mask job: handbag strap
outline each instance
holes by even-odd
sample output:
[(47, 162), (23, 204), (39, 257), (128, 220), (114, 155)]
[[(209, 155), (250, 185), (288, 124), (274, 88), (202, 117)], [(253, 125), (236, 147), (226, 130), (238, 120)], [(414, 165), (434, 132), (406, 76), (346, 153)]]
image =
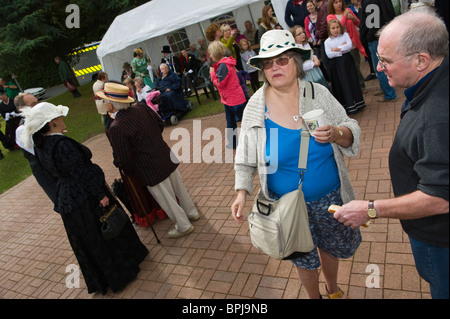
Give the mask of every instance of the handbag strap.
[(104, 223), (117, 208), (117, 204), (112, 205), (114, 206), (109, 207), (109, 209), (103, 207), (104, 215), (100, 217), (100, 222)]
[[(303, 126), (301, 134), (300, 148), (299, 155), (298, 169), (300, 173), (299, 188), (301, 188), (303, 181), (303, 177), (304, 173), (307, 169), (307, 163), (309, 144), (310, 134), (303, 120)], [(312, 82), (308, 81), (310, 85), (306, 85), (304, 90), (305, 104), (305, 113), (312, 109), (312, 101), (314, 98), (314, 90)]]

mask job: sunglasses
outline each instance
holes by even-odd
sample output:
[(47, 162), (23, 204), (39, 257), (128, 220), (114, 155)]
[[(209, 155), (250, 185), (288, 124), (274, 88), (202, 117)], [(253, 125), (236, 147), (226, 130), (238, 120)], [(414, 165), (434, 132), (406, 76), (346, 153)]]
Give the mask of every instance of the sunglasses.
[(271, 69), (273, 66), (274, 61), (278, 66), (284, 66), (288, 64), (291, 57), (292, 56), (283, 56), (275, 59), (265, 60), (264, 59), (261, 63), (263, 69)]

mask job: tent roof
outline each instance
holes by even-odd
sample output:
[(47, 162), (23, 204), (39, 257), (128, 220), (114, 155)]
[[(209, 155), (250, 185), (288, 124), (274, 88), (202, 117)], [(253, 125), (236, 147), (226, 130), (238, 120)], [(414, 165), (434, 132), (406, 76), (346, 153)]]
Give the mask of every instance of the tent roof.
[(116, 17), (104, 36), (97, 50), (97, 56), (103, 57), (110, 53), (119, 51), (131, 45), (145, 41), (174, 31), (182, 28), (217, 16), (234, 10), (245, 5), (260, 1), (261, 0), (195, 0), (191, 1), (169, 0), (153, 0)]

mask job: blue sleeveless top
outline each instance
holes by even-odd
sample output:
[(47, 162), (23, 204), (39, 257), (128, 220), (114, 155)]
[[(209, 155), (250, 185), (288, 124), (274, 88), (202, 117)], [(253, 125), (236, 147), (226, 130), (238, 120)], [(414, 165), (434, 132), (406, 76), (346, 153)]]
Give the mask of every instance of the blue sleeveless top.
[[(298, 170), (298, 164), (301, 136), (301, 130), (293, 130), (281, 126), (267, 118), (265, 121), (267, 139), (266, 146), (266, 159), (268, 167), (267, 181), (269, 190), (281, 196), (298, 188), (300, 177), (300, 173)], [(337, 165), (334, 158), (333, 149), (330, 143), (319, 143), (311, 136), (309, 143), (307, 170), (304, 174), (302, 190), (305, 197), (305, 201), (311, 201), (316, 200), (326, 195), (337, 188), (340, 184)], [(277, 143), (277, 147), (271, 147), (271, 143)]]

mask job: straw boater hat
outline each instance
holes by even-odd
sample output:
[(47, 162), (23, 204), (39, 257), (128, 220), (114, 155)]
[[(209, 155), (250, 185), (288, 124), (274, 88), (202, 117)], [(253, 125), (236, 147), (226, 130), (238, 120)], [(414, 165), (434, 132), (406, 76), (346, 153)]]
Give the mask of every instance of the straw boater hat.
[(249, 59), (248, 64), (258, 69), (263, 69), (260, 63), (262, 59), (271, 58), (279, 55), (288, 50), (294, 50), (298, 52), (301, 56), (303, 61), (309, 60), (311, 57), (311, 50), (306, 50), (298, 47), (291, 32), (283, 30), (271, 30), (264, 33), (260, 41), (260, 46), (259, 55), (253, 57)]
[(23, 132), (20, 138), (25, 146), (25, 147), (29, 148), (33, 147), (32, 142), (32, 135), (40, 130), (46, 124), (52, 120), (59, 117), (63, 116), (67, 116), (69, 109), (68, 107), (60, 105), (56, 106), (50, 103), (46, 102), (39, 103), (31, 108), (30, 107), (22, 108), (21, 111), (21, 115), (25, 117), (24, 128)]
[(102, 99), (121, 103), (131, 103), (135, 101), (132, 97), (129, 96), (129, 88), (126, 86), (121, 84), (115, 83), (106, 82), (103, 89), (102, 90), (97, 92), (96, 95)]

